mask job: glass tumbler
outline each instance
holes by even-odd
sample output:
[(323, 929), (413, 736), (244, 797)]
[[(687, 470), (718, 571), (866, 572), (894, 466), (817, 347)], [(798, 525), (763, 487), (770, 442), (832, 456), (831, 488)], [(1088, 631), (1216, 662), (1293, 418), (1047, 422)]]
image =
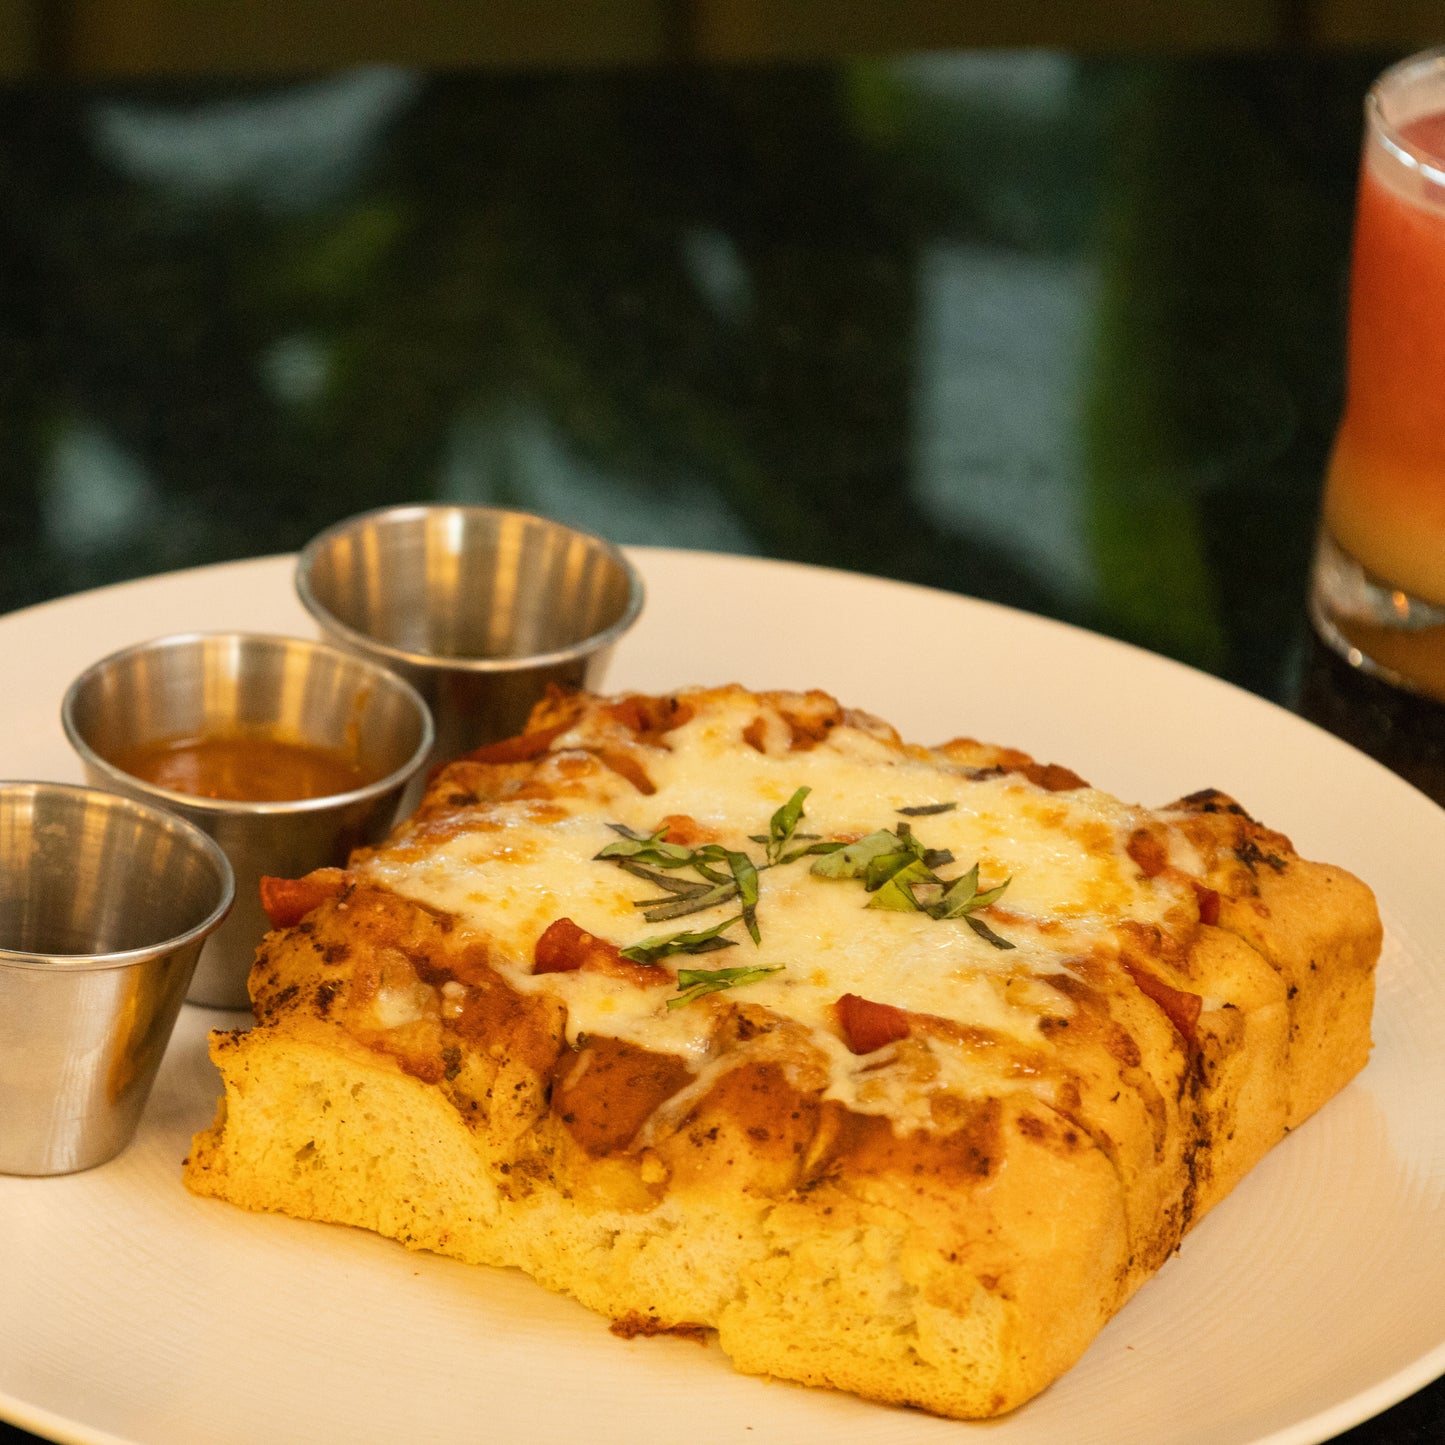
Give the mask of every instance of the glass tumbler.
[(1444, 49), (1413, 56), (1383, 73), (1368, 92), (1353, 249), (1345, 410), (1329, 465), (1311, 587), (1310, 610), (1317, 632), (1350, 662), (1395, 684), (1445, 700), (1445, 53)]

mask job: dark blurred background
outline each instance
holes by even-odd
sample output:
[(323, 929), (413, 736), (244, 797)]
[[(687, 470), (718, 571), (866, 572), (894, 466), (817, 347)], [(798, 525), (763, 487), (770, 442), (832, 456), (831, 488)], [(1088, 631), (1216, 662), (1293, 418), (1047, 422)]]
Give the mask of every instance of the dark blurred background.
[(747, 551), (865, 570), (988, 596), (1139, 641), (1279, 698), (1296, 683), (1305, 578), (1322, 465), (1339, 408), (1346, 263), (1362, 92), (1382, 63), (1445, 28), (1436, 5), (1263, 4), (990, 6), (987, 18), (940, 4), (899, 4), (884, 18), (854, 6), (612, 0), (595, 6), (366, 3), (346, 10), (288, 0), (237, 7), (194, 0), (79, 0), (7, 7), (0, 54), (12, 80), (0, 93), (0, 611), (126, 576), (296, 547), (321, 526), (359, 508), (428, 497), (538, 509), (624, 541)]

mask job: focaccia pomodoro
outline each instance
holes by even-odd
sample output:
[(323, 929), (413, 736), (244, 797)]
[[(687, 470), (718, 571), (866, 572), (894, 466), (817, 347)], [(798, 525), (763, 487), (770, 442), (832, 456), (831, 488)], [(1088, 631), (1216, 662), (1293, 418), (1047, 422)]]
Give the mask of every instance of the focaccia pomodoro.
[(821, 693), (755, 693), (733, 686), (652, 697), (550, 696), (522, 734), (441, 769), (414, 817), (347, 867), (267, 886), (273, 923), (250, 977), (257, 1028), (212, 1035), (226, 1090), (214, 1126), (197, 1136), (184, 1173), (190, 1189), (246, 1207), (359, 1226), (470, 1262), (515, 1266), (611, 1318), (622, 1333), (712, 1330), (738, 1368), (964, 1418), (1009, 1411), (1061, 1375), (1195, 1222), (1274, 1144), (1343, 1086), (1366, 1061), (1380, 923), (1371, 891), (1346, 871), (1298, 858), (1289, 841), (1213, 790), (1156, 811), (1126, 804), (1018, 751), (962, 740), (927, 749)]

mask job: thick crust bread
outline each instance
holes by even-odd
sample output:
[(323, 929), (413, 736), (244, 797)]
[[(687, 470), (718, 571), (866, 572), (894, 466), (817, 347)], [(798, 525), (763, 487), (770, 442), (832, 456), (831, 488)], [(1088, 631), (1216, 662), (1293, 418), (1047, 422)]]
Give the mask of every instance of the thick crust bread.
[(522, 736), (443, 769), (418, 812), (383, 848), (273, 897), (273, 915), (296, 920), (268, 936), (251, 976), (257, 1028), (212, 1036), (226, 1097), (185, 1164), (187, 1186), (248, 1208), (355, 1225), (472, 1262), (517, 1266), (634, 1331), (708, 1327), (739, 1368), (966, 1418), (1012, 1409), (1060, 1375), (1189, 1229), (1272, 1146), (1365, 1064), (1380, 925), (1370, 890), (1343, 871), (1309, 862), (1220, 793), (1197, 794), (1161, 811), (1124, 806), (1061, 768), (965, 739), (927, 750), (820, 694), (760, 694), (722, 687), (664, 698), (552, 697)]

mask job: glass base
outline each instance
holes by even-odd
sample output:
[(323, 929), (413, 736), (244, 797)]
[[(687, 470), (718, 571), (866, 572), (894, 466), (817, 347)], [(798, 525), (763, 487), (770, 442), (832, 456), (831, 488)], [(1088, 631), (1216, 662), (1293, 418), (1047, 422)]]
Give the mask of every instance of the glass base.
[(1445, 700), (1445, 608), (1415, 597), (1370, 574), (1322, 528), (1318, 540), (1311, 583), (1310, 614), (1316, 631), (1346, 662), (1398, 687)]

